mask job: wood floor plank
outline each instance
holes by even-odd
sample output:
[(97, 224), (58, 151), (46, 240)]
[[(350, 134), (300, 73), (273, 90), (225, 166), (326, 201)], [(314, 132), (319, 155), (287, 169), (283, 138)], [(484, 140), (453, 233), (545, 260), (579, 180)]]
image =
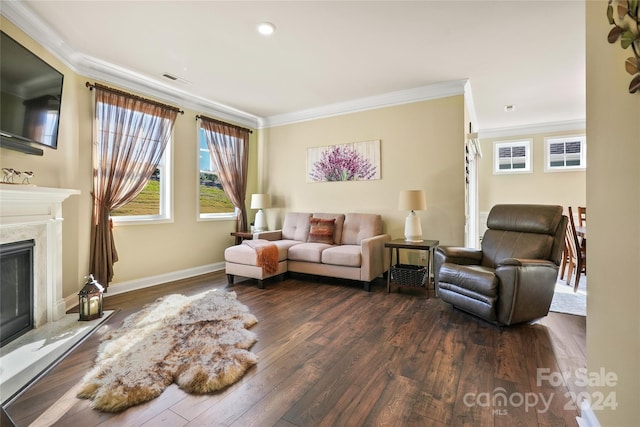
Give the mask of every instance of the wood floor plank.
[[(140, 426), (145, 425), (182, 426), (350, 426), (354, 425), (503, 426), (575, 426), (576, 409), (567, 407), (567, 392), (585, 391), (569, 381), (558, 385), (538, 384), (539, 369), (561, 372), (586, 367), (585, 320), (581, 317), (554, 313), (534, 323), (502, 329), (453, 308), (436, 297), (429, 298), (409, 290), (387, 294), (385, 280), (376, 280), (370, 292), (365, 292), (358, 282), (294, 275), (282, 281), (268, 281), (265, 289), (259, 289), (254, 280), (240, 280), (233, 286), (227, 286), (225, 274), (216, 273), (105, 298), (105, 309), (119, 309), (118, 313), (4, 409), (17, 426), (50, 425)], [(100, 339), (107, 331), (118, 327), (124, 318), (164, 295), (175, 293), (192, 295), (212, 289), (233, 291), (259, 320), (252, 330), (259, 338), (251, 350), (258, 356), (258, 362), (235, 384), (209, 395), (189, 395), (172, 384), (159, 398), (117, 414), (107, 414), (91, 409), (89, 401), (76, 398), (74, 388), (93, 364)], [(490, 401), (503, 391), (514, 399), (519, 395), (541, 393), (553, 401), (543, 414), (514, 404), (506, 408), (494, 407), (477, 398), (482, 394)]]
[(162, 412), (153, 418), (141, 425), (141, 427), (150, 427), (165, 426), (178, 427), (186, 425), (188, 421), (169, 410)]
[(463, 336), (463, 331), (454, 326), (443, 325), (437, 330), (442, 332), (431, 336), (431, 345), (435, 350), (431, 355), (427, 355), (424, 359), (424, 365), (426, 369), (426, 378), (419, 374), (418, 379), (423, 385), (419, 399), (414, 407), (414, 413), (419, 417), (448, 424), (452, 421), (453, 411), (462, 371), (463, 358), (466, 350), (466, 346)]
[(463, 358), (462, 366), (451, 423), (452, 426), (472, 426), (476, 427), (493, 426), (493, 417), (492, 408), (482, 405), (481, 397), (486, 393), (490, 397), (495, 390), (494, 371), (496, 358), (494, 348), (484, 345), (480, 345), (472, 342), (467, 345)]
[(516, 382), (523, 384), (528, 384), (528, 372), (526, 364), (526, 359), (519, 357), (520, 350), (519, 348), (520, 342), (518, 326), (515, 328), (503, 328), (498, 335), (496, 343), (496, 355), (497, 359), (496, 374), (496, 378), (507, 381)]
[(414, 380), (401, 376), (392, 376), (382, 393), (366, 419), (365, 425), (396, 426), (404, 426), (409, 424), (415, 401), (419, 394), (419, 388)]
[[(283, 417), (292, 401), (294, 396), (304, 394), (322, 375), (322, 371), (315, 366), (309, 364), (305, 364), (293, 375), (288, 376), (285, 380), (272, 389), (259, 401), (229, 425), (241, 427), (248, 426), (274, 425)], [(203, 424), (196, 423), (198, 426)]]
[(532, 394), (527, 390), (526, 384), (496, 378), (494, 392), (491, 396), (491, 407), (494, 418), (494, 423), (495, 427), (515, 427), (520, 426), (525, 427), (537, 424), (537, 412), (544, 410), (544, 405), (540, 403), (538, 395)]
[(285, 417), (289, 421), (299, 425), (315, 425), (325, 416), (326, 408), (335, 407), (337, 402), (342, 395), (348, 392), (353, 384), (358, 384), (361, 380), (360, 373), (363, 367), (380, 364), (380, 353), (374, 352), (357, 342), (346, 342), (342, 345), (336, 344), (332, 347), (331, 354), (327, 356), (331, 358), (332, 363), (323, 369), (323, 374), (313, 386), (303, 395), (298, 398), (287, 412)]
[[(365, 422), (371, 412), (393, 376), (389, 370), (387, 364), (377, 364), (375, 370), (369, 372), (365, 382), (362, 387), (354, 386), (349, 387), (341, 398), (331, 410), (326, 410), (323, 418), (317, 425), (324, 427), (343, 426), (350, 426), (367, 425)], [(387, 359), (391, 359), (393, 353), (399, 350), (396, 348), (387, 346), (381, 349), (382, 358)]]

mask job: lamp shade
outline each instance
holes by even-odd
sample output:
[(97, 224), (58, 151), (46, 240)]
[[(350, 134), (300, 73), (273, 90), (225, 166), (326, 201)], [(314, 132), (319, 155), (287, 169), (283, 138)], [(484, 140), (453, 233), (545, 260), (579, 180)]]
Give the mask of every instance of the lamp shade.
[(423, 190), (405, 190), (400, 192), (399, 203), (399, 210), (409, 210), (413, 211), (418, 210), (426, 210), (426, 199), (425, 194)]
[(269, 194), (252, 194), (251, 201), (251, 209), (259, 209), (270, 208), (271, 206), (271, 199)]

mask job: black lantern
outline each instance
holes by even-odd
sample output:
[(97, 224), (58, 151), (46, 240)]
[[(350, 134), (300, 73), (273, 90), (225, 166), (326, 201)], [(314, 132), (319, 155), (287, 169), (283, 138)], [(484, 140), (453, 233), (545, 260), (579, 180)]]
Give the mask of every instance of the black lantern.
[(79, 298), (79, 321), (85, 321), (92, 320), (103, 316), (103, 292), (104, 288), (94, 279), (93, 275), (89, 275), (88, 280), (78, 294)]

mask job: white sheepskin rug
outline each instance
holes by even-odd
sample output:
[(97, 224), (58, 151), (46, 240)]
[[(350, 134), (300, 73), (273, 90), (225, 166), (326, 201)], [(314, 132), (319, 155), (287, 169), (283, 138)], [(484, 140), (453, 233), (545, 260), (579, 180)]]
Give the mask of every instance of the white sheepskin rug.
[(92, 407), (105, 412), (119, 412), (131, 406), (151, 400), (160, 395), (173, 381), (182, 389), (191, 393), (209, 393), (223, 388), (239, 380), (249, 368), (257, 363), (257, 357), (248, 350), (256, 341), (256, 335), (247, 329), (257, 323), (257, 319), (249, 312), (248, 308), (237, 301), (235, 292), (209, 291), (194, 296), (172, 295), (161, 298), (146, 306), (139, 312), (127, 317), (120, 328), (105, 335), (102, 339), (94, 367), (84, 376), (78, 397), (92, 399)]

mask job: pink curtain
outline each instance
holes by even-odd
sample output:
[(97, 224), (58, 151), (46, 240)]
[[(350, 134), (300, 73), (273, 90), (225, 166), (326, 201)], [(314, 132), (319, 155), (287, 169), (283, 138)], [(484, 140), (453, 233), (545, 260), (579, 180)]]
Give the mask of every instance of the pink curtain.
[(119, 260), (113, 237), (110, 216), (110, 211), (124, 205), (134, 199), (145, 186), (161, 160), (164, 150), (171, 136), (178, 109), (96, 84), (93, 163), (93, 205), (90, 256), (90, 269), (97, 281), (106, 289), (113, 278), (113, 264)]
[(245, 205), (248, 167), (249, 136), (250, 130), (202, 116), (199, 116), (201, 120), (201, 127), (205, 130), (204, 134), (211, 154), (215, 169), (226, 195), (238, 210), (236, 227), (236, 231), (248, 231), (247, 216)]

